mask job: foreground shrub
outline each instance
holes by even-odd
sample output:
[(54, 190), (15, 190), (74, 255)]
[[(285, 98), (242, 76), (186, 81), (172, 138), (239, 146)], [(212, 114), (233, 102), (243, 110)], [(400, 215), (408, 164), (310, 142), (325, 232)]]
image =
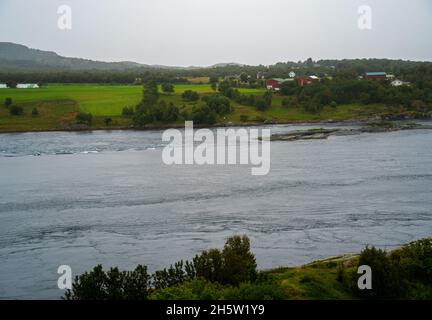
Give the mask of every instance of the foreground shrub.
[[(401, 272), (408, 280), (415, 281), (419, 281), (426, 284), (432, 285), (432, 239), (423, 239), (416, 241), (412, 242), (402, 248), (399, 255), (400, 259), (399, 261)], [(396, 250), (395, 255), (398, 254)]]
[(68, 289), (63, 299), (68, 300), (144, 300), (148, 298), (149, 276), (147, 273), (147, 267), (138, 265), (134, 271), (121, 271), (117, 268), (111, 268), (108, 272), (103, 271), (102, 265), (98, 265), (90, 272), (86, 272), (81, 275), (76, 277), (71, 290)]
[[(386, 252), (380, 249), (376, 249), (375, 247), (367, 247), (360, 253), (359, 262), (359, 266), (364, 265), (370, 266), (372, 270), (372, 290), (361, 290), (357, 289), (358, 295), (365, 298), (391, 298), (398, 297), (400, 294), (401, 285), (397, 271)], [(355, 280), (357, 283), (358, 275)], [(356, 283), (355, 287), (357, 287)]]
[(149, 299), (154, 300), (224, 300), (228, 299), (233, 300), (278, 300), (285, 299), (287, 296), (283, 288), (275, 281), (271, 281), (252, 283), (243, 283), (236, 287), (237, 286), (222, 285), (218, 283), (212, 283), (201, 278), (202, 279), (196, 279), (186, 282), (181, 285), (167, 288), (162, 290), (156, 290), (150, 295)]
[(250, 250), (250, 242), (248, 236), (233, 236), (226, 241), (223, 251), (216, 249), (205, 251), (200, 255), (196, 256), (193, 261), (196, 269), (197, 276), (212, 282), (218, 282), (222, 284), (227, 284), (237, 286), (243, 282), (251, 282), (256, 280), (257, 274), (255, 257)]
[(149, 299), (154, 300), (217, 300), (222, 298), (222, 286), (216, 283), (211, 283), (203, 279), (193, 279), (192, 281), (186, 282), (181, 285), (167, 288), (160, 290), (156, 290), (150, 295)]
[(152, 287), (156, 289), (163, 289), (177, 285), (189, 280), (193, 279), (196, 275), (195, 266), (187, 260), (184, 264), (183, 261), (180, 261), (169, 267), (171, 268), (156, 271), (152, 276)]

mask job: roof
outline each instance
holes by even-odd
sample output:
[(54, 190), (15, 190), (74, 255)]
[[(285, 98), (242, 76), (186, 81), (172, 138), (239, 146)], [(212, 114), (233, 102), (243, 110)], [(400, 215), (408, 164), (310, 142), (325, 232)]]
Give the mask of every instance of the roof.
[(291, 81), (294, 79), (289, 79), (277, 78), (273, 78), (269, 80), (273, 80), (283, 83), (281, 82)]
[(366, 72), (366, 75), (371, 76), (386, 76), (386, 72)]

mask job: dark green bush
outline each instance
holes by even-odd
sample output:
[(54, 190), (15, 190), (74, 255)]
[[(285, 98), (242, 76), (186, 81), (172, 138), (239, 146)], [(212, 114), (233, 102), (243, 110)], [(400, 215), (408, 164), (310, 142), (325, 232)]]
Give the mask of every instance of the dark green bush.
[(182, 93), (182, 97), (184, 100), (191, 101), (196, 101), (199, 99), (199, 95), (196, 91), (188, 90), (187, 90)]
[(76, 116), (76, 123), (79, 124), (84, 124), (90, 126), (92, 125), (93, 117), (91, 113), (87, 113), (79, 112)]
[[(360, 253), (359, 262), (359, 266), (364, 265), (370, 266), (372, 271), (372, 290), (367, 289), (363, 290), (358, 289), (356, 283), (357, 292), (359, 296), (366, 298), (380, 299), (381, 298), (395, 298), (400, 296), (401, 292), (401, 284), (397, 268), (393, 265), (389, 256), (385, 251), (372, 247), (367, 247)], [(358, 274), (354, 281), (357, 282)]]
[(6, 98), (5, 99), (4, 104), (7, 108), (11, 106), (13, 102), (12, 98), (8, 97)]
[(102, 265), (98, 265), (90, 272), (86, 272), (81, 275), (76, 277), (71, 290), (67, 290), (63, 299), (68, 300), (144, 300), (148, 298), (149, 277), (147, 273), (147, 267), (139, 265), (134, 271), (121, 271), (117, 268), (111, 268), (108, 272), (103, 271)]
[(21, 106), (13, 105), (9, 107), (9, 113), (14, 116), (18, 116), (23, 114), (24, 113), (24, 109)]
[(126, 117), (130, 117), (134, 115), (134, 109), (133, 107), (125, 106), (122, 110), (122, 116)]
[(412, 242), (404, 246), (399, 250), (394, 251), (391, 255), (391, 257), (400, 269), (401, 275), (406, 279), (412, 281), (418, 281), (427, 284), (432, 285), (432, 238), (424, 239)]

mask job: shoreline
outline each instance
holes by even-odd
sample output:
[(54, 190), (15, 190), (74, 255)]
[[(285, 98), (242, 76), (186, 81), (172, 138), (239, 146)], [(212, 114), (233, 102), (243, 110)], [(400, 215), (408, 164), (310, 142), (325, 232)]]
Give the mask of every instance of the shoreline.
[[(204, 124), (194, 124), (194, 128), (212, 128), (235, 127), (249, 127), (287, 125), (301, 126), (304, 125), (357, 125), (359, 126), (368, 124), (368, 120), (353, 119), (351, 120), (347, 120), (335, 121), (331, 120), (305, 121), (269, 122), (251, 122), (249, 123), (245, 122), (233, 123), (235, 122), (223, 123), (217, 123), (212, 125)], [(170, 129), (179, 129), (184, 128), (184, 123), (180, 124), (173, 124), (149, 126), (141, 128), (135, 128), (130, 126), (104, 127), (78, 128), (60, 128), (46, 129), (18, 130), (2, 131), (0, 128), (0, 134), (36, 133), (63, 132), (81, 132), (104, 131), (154, 131)], [(411, 121), (417, 121), (422, 119), (412, 119)], [(400, 122), (396, 120), (391, 122)], [(409, 120), (401, 120), (405, 122)]]
[(359, 135), (365, 133), (384, 133), (409, 130), (432, 130), (432, 124), (424, 124), (412, 122), (407, 123), (395, 122), (390, 122), (368, 123), (358, 128), (344, 129), (345, 128), (327, 129), (322, 128), (303, 130), (298, 130), (291, 132), (279, 134), (274, 134), (270, 137), (270, 141), (283, 141), (314, 140), (323, 140), (327, 139), (331, 136), (344, 136)]

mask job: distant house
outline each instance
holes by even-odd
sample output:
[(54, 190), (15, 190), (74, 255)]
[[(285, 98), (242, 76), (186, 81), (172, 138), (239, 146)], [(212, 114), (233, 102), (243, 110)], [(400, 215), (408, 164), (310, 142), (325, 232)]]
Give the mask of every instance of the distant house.
[(271, 79), (266, 80), (266, 87), (268, 90), (272, 90), (279, 91), (282, 83), (290, 81), (293, 81), (293, 79), (292, 79), (275, 78)]
[(401, 80), (397, 79), (391, 82), (391, 86), (397, 87), (402, 86), (409, 86), (410, 84), (411, 83), (407, 82)]
[(320, 80), (318, 76), (313, 75), (311, 76), (297, 77), (296, 80), (299, 86), (303, 86), (308, 85)]
[(366, 72), (363, 77), (363, 79), (374, 80), (385, 80), (387, 78), (387, 74), (384, 72)]
[(5, 84), (1, 84), (0, 82), (0, 89), (6, 89), (7, 87), (7, 85)]

